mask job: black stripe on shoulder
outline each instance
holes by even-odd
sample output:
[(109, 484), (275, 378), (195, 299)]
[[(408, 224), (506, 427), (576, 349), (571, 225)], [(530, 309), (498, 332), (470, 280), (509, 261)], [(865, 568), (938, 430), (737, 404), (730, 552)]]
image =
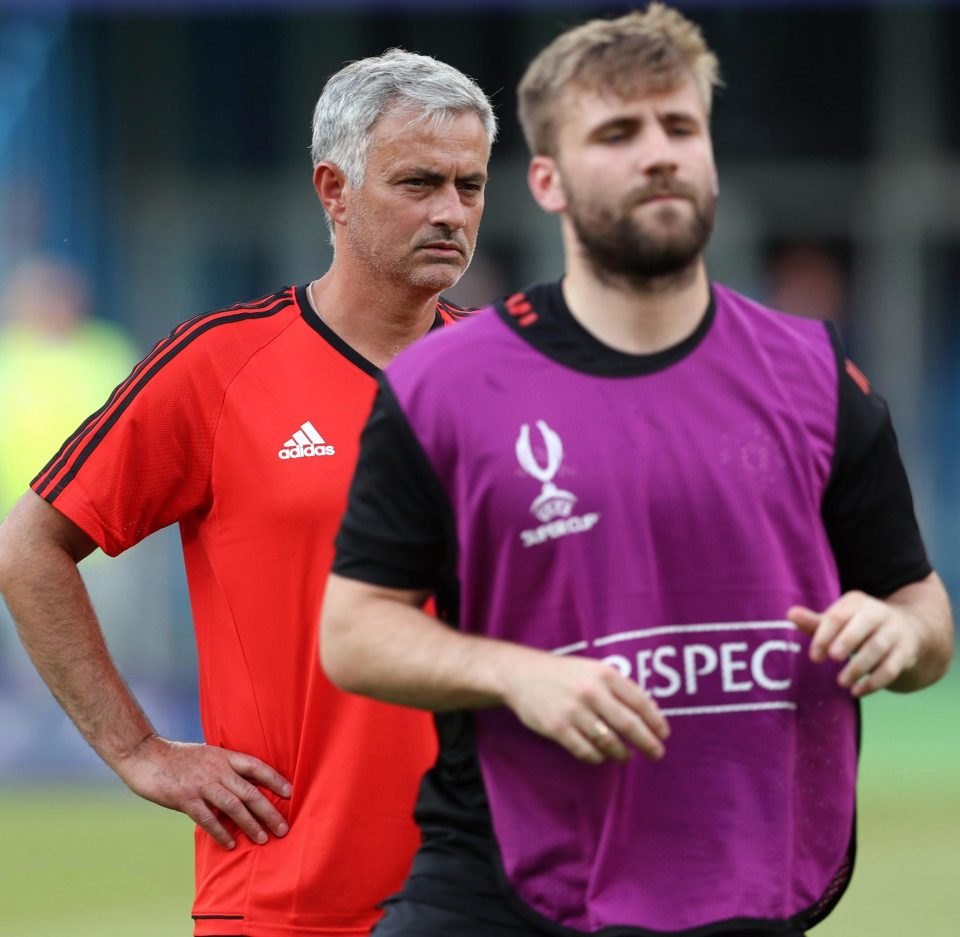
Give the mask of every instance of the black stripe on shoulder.
[[(260, 307), (283, 303), (271, 311), (277, 312), (289, 305), (293, 300), (291, 288), (275, 292), (251, 304), (238, 303), (224, 310), (208, 310), (176, 326), (167, 337), (158, 341), (143, 359), (135, 365), (129, 376), (114, 389), (104, 405), (88, 417), (73, 433), (31, 482), (31, 487), (38, 485), (43, 477), (51, 473), (55, 476), (67, 463), (70, 457), (98, 419), (109, 410), (121, 392), (130, 385), (146, 368), (150, 366), (160, 352), (169, 347), (172, 342), (190, 328), (205, 319), (221, 315), (228, 310), (246, 308), (247, 306)], [(38, 493), (43, 496), (44, 483), (39, 485)]]
[[(137, 369), (123, 387), (133, 379), (137, 379), (125, 398), (113, 411), (86, 443), (69, 470), (49, 493), (38, 492), (51, 504), (75, 476), (105, 436), (141, 391), (157, 373), (199, 337), (214, 328), (244, 320), (268, 318), (287, 308), (292, 302), (292, 297), (287, 296), (287, 301), (261, 310), (243, 311), (224, 316), (221, 311), (205, 314), (208, 320), (179, 342), (159, 343), (152, 353), (154, 357), (148, 367)], [(98, 418), (109, 409), (110, 403), (116, 395), (116, 390), (106, 405), (87, 421), (61, 456), (53, 473), (54, 477), (66, 466), (77, 449)]]
[(293, 301), (293, 288), (287, 287), (256, 300), (245, 302), (240, 302), (221, 308), (206, 310), (175, 326), (167, 338), (172, 338), (184, 332), (198, 322), (210, 317), (220, 315), (226, 312), (249, 310), (256, 311), (267, 309), (275, 304), (284, 302), (288, 303)]

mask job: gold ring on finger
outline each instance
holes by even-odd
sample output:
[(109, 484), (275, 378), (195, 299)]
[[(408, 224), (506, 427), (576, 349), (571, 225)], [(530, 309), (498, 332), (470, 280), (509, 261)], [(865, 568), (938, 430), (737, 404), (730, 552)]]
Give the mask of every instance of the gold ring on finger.
[(607, 724), (601, 719), (597, 719), (593, 726), (589, 736), (592, 741), (599, 742), (611, 734), (611, 731)]

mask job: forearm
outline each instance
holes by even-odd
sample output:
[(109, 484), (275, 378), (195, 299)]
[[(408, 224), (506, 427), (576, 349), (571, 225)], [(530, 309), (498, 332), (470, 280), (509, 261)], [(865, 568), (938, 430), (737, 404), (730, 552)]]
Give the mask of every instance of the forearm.
[(366, 584), (332, 575), (328, 584), (321, 629), (322, 662), (330, 678), (343, 689), (387, 702), (436, 711), (499, 706), (507, 702), (508, 686), (518, 677), (528, 659), (542, 656), (544, 652), (505, 642), (463, 634), (421, 611), (417, 593), (371, 587)]
[(917, 636), (916, 660), (895, 680), (889, 685), (889, 689), (898, 692), (909, 692), (921, 689), (934, 683), (946, 674), (952, 657), (954, 628), (949, 599), (940, 578), (934, 573), (922, 581), (905, 586), (888, 597), (886, 601), (907, 617)]
[(321, 631), (323, 663), (332, 680), (341, 688), (386, 701), (435, 711), (509, 706), (525, 726), (565, 747), (573, 756), (591, 763), (628, 760), (636, 749), (654, 760), (662, 757), (669, 727), (652, 698), (621, 673), (603, 662), (573, 655), (563, 657), (510, 642), (461, 634), (419, 611), (423, 596), (411, 591), (384, 589), (332, 575), (328, 584)]
[(155, 803), (184, 812), (226, 849), (235, 846), (235, 836), (221, 820), (228, 816), (251, 841), (264, 844), (268, 838), (267, 830), (280, 837), (289, 829), (284, 818), (256, 785), (261, 785), (284, 799), (292, 795), (289, 783), (270, 766), (248, 754), (205, 745), (174, 742), (159, 738), (112, 662), (76, 563), (94, 549), (94, 543), (82, 530), (30, 491), (14, 508), (0, 529), (0, 588), (10, 608), (23, 643), (43, 679), (92, 747), (135, 793)]
[(112, 662), (74, 556), (67, 547), (37, 532), (36, 517), (54, 509), (34, 503), (18, 504), (0, 530), (0, 587), (17, 627), (20, 639), (44, 681), (88, 742), (108, 764), (116, 769), (118, 762), (154, 731)]

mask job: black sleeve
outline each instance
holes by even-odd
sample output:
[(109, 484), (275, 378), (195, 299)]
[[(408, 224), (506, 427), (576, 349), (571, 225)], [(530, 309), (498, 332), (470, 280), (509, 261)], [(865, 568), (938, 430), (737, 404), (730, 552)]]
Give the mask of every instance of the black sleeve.
[(873, 392), (863, 375), (845, 358), (835, 333), (830, 331), (838, 357), (839, 382), (838, 425), (831, 477), (822, 502), (822, 515), (839, 571), (842, 591), (857, 589), (882, 598), (903, 586), (926, 577), (931, 571), (914, 511), (913, 500), (886, 403), (881, 397)]
[(380, 388), (361, 438), (359, 459), (349, 493), (348, 506), (337, 537), (333, 571), (344, 577), (393, 588), (438, 590), (449, 582), (453, 565), (451, 513), (446, 495), (386, 381), (381, 379)]

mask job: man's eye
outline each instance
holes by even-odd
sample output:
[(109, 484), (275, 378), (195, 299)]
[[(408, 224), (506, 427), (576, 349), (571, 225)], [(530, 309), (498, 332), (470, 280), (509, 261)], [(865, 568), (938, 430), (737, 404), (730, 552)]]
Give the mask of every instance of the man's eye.
[(611, 130), (607, 131), (600, 136), (600, 142), (605, 143), (618, 143), (626, 141), (629, 137), (629, 133), (621, 129), (616, 130)]

